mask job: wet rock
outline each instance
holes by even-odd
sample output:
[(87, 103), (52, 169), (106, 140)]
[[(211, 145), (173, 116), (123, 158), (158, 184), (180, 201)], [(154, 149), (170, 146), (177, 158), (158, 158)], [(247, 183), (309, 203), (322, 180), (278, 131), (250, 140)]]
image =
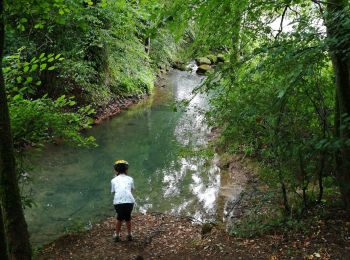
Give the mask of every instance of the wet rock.
[(208, 72), (211, 68), (211, 66), (209, 65), (200, 65), (197, 70), (197, 72), (196, 70), (197, 74), (203, 75), (207, 73), (207, 70)]
[(211, 60), (206, 57), (199, 57), (201, 58), (196, 58), (195, 60), (197, 65), (199, 66), (204, 65), (210, 65), (212, 64)]
[(173, 64), (173, 68), (177, 69), (181, 71), (188, 71), (189, 69), (186, 64), (185, 64), (181, 62), (176, 62)]
[(217, 62), (225, 62), (226, 60), (225, 56), (222, 54), (218, 54), (217, 57)]
[(208, 55), (207, 57), (211, 62), (212, 64), (216, 64), (218, 60), (217, 56), (210, 54), (212, 55)]

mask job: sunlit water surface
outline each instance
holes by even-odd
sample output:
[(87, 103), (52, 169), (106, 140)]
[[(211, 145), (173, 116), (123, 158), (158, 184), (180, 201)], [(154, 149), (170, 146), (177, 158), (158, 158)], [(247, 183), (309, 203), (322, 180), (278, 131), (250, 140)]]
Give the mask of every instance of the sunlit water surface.
[(134, 179), (135, 184), (136, 212), (164, 212), (189, 216), (199, 220), (215, 218), (217, 209), (215, 203), (218, 196), (220, 181), (219, 169), (215, 166), (214, 159), (182, 152), (186, 146), (201, 147), (207, 144), (209, 130), (198, 108), (205, 109), (207, 106), (205, 97), (198, 95), (192, 99), (187, 110), (174, 112), (174, 102), (191, 97), (192, 90), (201, 83), (203, 78), (190, 72), (171, 71), (167, 77), (165, 88), (158, 87), (152, 96), (117, 116), (91, 129), (87, 133), (96, 137), (98, 148), (75, 148), (63, 145), (46, 147), (32, 158), (33, 168), (30, 173), (33, 180), (31, 190), (36, 206), (25, 211), (33, 243), (39, 245), (51, 241), (67, 231), (89, 227), (92, 223), (114, 214), (110, 189), (110, 181), (113, 176), (113, 162), (117, 159), (126, 159), (130, 165), (129, 173)]

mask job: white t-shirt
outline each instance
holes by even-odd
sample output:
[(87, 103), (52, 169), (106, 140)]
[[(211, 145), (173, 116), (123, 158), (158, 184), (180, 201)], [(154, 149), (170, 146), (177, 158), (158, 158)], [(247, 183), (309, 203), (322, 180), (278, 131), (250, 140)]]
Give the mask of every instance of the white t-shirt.
[(114, 205), (118, 204), (127, 203), (135, 203), (134, 197), (133, 196), (131, 190), (134, 189), (134, 185), (133, 178), (124, 174), (119, 174), (118, 176), (114, 177), (111, 181), (111, 192), (114, 193), (114, 198), (113, 203)]

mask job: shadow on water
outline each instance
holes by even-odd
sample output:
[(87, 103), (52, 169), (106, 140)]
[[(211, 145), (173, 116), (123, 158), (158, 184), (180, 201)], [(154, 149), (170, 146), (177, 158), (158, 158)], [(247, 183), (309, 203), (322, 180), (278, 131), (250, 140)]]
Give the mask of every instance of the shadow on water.
[(205, 97), (199, 95), (192, 99), (187, 110), (174, 112), (172, 106), (173, 102), (179, 100), (190, 97), (193, 89), (201, 83), (202, 77), (187, 72), (173, 71), (168, 74), (166, 88), (157, 88), (152, 96), (120, 114), (116, 117), (101, 124), (87, 132), (95, 137), (99, 146), (95, 148), (75, 148), (67, 146), (48, 146), (31, 158), (34, 166), (31, 173), (33, 180), (31, 187), (36, 206), (30, 209), (26, 209), (26, 216), (32, 236), (33, 243), (37, 245), (51, 241), (61, 235), (65, 229), (72, 229), (88, 225), (93, 222), (114, 214), (110, 189), (110, 180), (113, 176), (113, 161), (121, 158), (129, 161), (130, 165), (129, 173), (134, 179), (136, 187), (135, 196), (137, 205), (136, 210), (140, 212), (157, 211), (191, 216), (198, 220), (215, 218), (216, 209), (215, 204), (220, 185), (219, 171), (212, 159), (191, 155), (185, 156), (181, 151), (185, 145), (195, 147), (207, 145), (209, 130), (197, 108), (205, 109), (207, 106)]

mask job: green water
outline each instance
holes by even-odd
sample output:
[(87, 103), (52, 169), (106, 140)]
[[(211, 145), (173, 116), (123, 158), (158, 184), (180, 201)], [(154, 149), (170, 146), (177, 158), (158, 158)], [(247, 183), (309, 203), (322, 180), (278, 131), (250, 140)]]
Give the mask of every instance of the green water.
[(216, 215), (215, 201), (218, 195), (220, 183), (219, 171), (211, 159), (187, 155), (182, 152), (185, 146), (199, 147), (206, 144), (209, 131), (198, 108), (205, 109), (206, 105), (204, 96), (195, 96), (186, 111), (173, 112), (174, 101), (190, 97), (192, 89), (200, 84), (202, 77), (187, 72), (171, 71), (166, 80), (166, 88), (156, 88), (152, 96), (117, 116), (91, 129), (87, 133), (96, 137), (98, 148), (74, 148), (67, 146), (48, 146), (31, 159), (34, 166), (30, 173), (32, 180), (31, 191), (36, 206), (25, 211), (33, 244), (39, 245), (53, 240), (67, 231), (83, 227), (88, 228), (91, 224), (105, 217), (114, 215), (110, 190), (110, 181), (113, 176), (113, 162), (117, 159), (126, 159), (130, 165), (129, 174), (134, 178), (135, 186), (136, 211), (143, 212), (154, 211), (185, 215), (189, 215), (197, 219), (212, 218)]

